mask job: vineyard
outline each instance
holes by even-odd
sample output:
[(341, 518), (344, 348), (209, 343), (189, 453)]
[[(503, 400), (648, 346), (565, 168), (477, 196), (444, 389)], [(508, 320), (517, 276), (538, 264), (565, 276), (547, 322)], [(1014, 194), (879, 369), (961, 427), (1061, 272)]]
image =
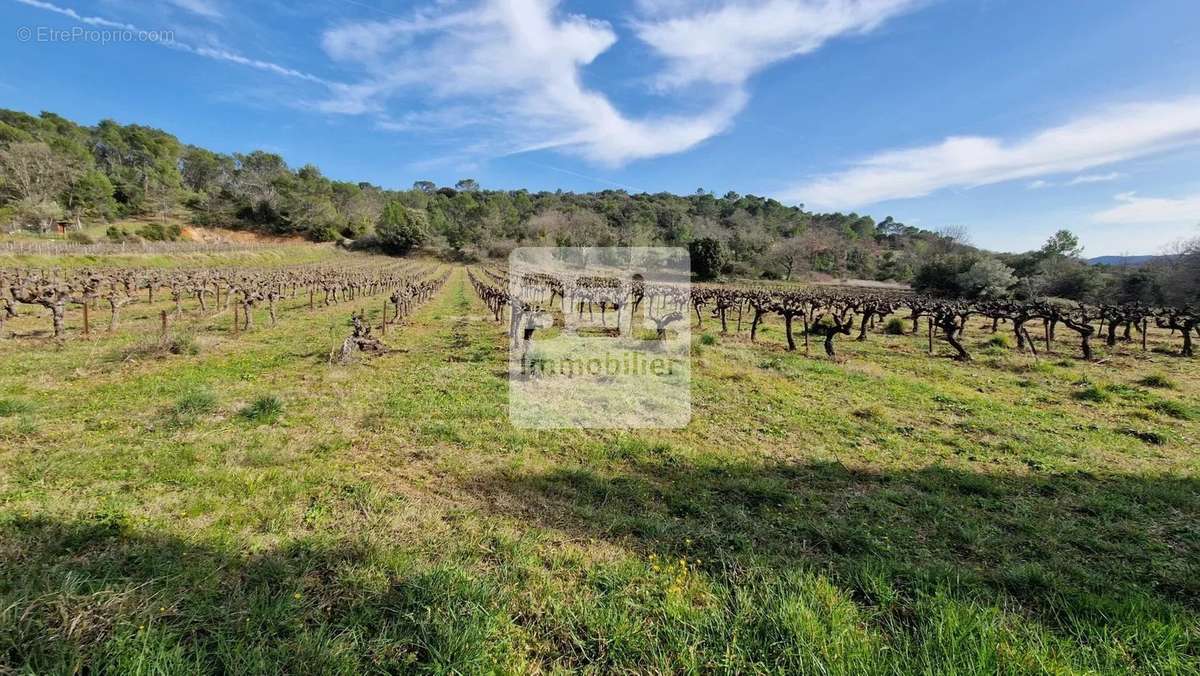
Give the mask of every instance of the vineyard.
[[(189, 330), (219, 315), (230, 315), (227, 331), (233, 335), (255, 329), (255, 316), (265, 312), (271, 326), (277, 325), (281, 311), (314, 310), (318, 303), (323, 307), (374, 296), (385, 295), (380, 328), (404, 319), (419, 304), (429, 299), (445, 280), (445, 272), (439, 276), (433, 268), (360, 261), (352, 266), (301, 265), (270, 269), (236, 268), (207, 268), (170, 271), (132, 268), (91, 268), (71, 270), (0, 269), (0, 280), (5, 292), (0, 298), (0, 335), (4, 332), (6, 321), (20, 319), (20, 306), (34, 306), (43, 309), (50, 319), (49, 335), (59, 340), (67, 337), (68, 310), (78, 315), (78, 336), (85, 338), (93, 337), (92, 314), (101, 309), (106, 313), (104, 333), (118, 332), (123, 308), (135, 304), (151, 309), (167, 303), (169, 308), (158, 310), (160, 336), (164, 337), (181, 321)], [(25, 337), (43, 335), (43, 331), (31, 331)]]
[[(156, 257), (155, 252), (0, 255), (0, 671), (128, 673), (625, 672), (818, 673), (1193, 673), (1200, 669), (1200, 371), (1193, 356), (1198, 308), (1010, 301), (947, 301), (890, 289), (761, 284), (681, 285), (591, 276), (568, 279), (502, 267), (267, 246)], [(682, 430), (524, 429), (509, 420), (510, 350), (558, 331), (567, 315), (590, 319), (600, 333), (667, 341), (690, 329), (692, 420)]]
[[(558, 299), (560, 312), (605, 312), (612, 311), (618, 319), (624, 309), (663, 307), (658, 318), (648, 311), (643, 316), (657, 323), (660, 334), (667, 322), (683, 321), (682, 311), (690, 306), (697, 329), (703, 330), (705, 315), (720, 323), (721, 335), (748, 333), (750, 343), (755, 343), (763, 320), (772, 315), (782, 321), (787, 351), (797, 350), (796, 319), (801, 325), (805, 356), (810, 355), (810, 335), (820, 336), (826, 356), (836, 358), (835, 337), (856, 333), (855, 341), (866, 341), (872, 330), (890, 317), (911, 323), (911, 334), (919, 334), (924, 319), (929, 354), (934, 354), (934, 339), (952, 347), (955, 360), (969, 361), (973, 358), (962, 342), (971, 317), (988, 319), (990, 334), (997, 334), (1002, 323), (1009, 325), (1016, 349), (1037, 357), (1039, 343), (1051, 353), (1060, 326), (1076, 334), (1081, 359), (1094, 359), (1093, 339), (1102, 338), (1108, 349), (1139, 340), (1141, 352), (1147, 351), (1151, 326), (1178, 337), (1181, 357), (1194, 357), (1194, 341), (1200, 338), (1200, 305), (1153, 307), (1139, 303), (1094, 305), (1055, 299), (1029, 301), (1007, 300), (959, 301), (938, 299), (907, 292), (854, 289), (784, 289), (710, 285), (687, 287), (603, 278), (560, 279), (546, 274), (522, 274), (515, 284), (506, 272), (487, 269), (480, 275), (470, 274), (472, 285), (498, 321), (507, 309), (510, 338), (515, 338), (522, 315), (538, 308), (551, 309)], [(1037, 341), (1030, 333), (1029, 326), (1041, 326)], [(900, 324), (893, 324), (892, 333), (905, 333)]]

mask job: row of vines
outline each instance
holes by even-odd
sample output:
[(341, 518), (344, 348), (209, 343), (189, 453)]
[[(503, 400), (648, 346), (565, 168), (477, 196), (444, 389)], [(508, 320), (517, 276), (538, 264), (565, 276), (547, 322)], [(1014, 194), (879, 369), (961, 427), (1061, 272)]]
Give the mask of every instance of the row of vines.
[[(807, 352), (811, 336), (820, 338), (826, 355), (836, 357), (836, 337), (855, 334), (858, 341), (865, 341), (875, 327), (890, 316), (911, 323), (911, 333), (919, 332), (923, 319), (932, 353), (935, 338), (949, 345), (956, 359), (966, 361), (972, 358), (963, 339), (971, 317), (988, 318), (993, 334), (1006, 324), (1015, 339), (1016, 348), (1037, 355), (1040, 346), (1049, 352), (1063, 327), (1075, 336), (1083, 359), (1094, 359), (1093, 341), (1102, 339), (1108, 347), (1139, 340), (1144, 351), (1151, 329), (1160, 329), (1179, 342), (1178, 355), (1193, 357), (1195, 339), (1200, 337), (1200, 303), (1157, 307), (1141, 304), (1086, 304), (1055, 299), (966, 301), (935, 298), (903, 291), (832, 287), (783, 288), (747, 285), (672, 285), (599, 277), (570, 277), (525, 271), (514, 277), (503, 270), (485, 269), (468, 273), (476, 292), (499, 321), (508, 310), (510, 337), (515, 338), (525, 316), (556, 306), (564, 312), (613, 312), (617, 322), (628, 307), (655, 322), (660, 337), (671, 323), (684, 319), (683, 312), (692, 313), (701, 329), (706, 318), (720, 322), (722, 333), (748, 331), (751, 342), (758, 341), (760, 327), (771, 315), (782, 320), (787, 350), (797, 350), (797, 324)], [(1030, 331), (1031, 325), (1041, 329), (1037, 341)]]

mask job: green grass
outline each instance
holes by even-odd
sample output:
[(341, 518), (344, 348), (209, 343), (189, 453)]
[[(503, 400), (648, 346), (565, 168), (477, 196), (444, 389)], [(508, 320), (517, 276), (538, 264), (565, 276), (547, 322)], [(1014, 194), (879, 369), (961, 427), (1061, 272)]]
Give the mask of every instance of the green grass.
[(1162, 374), (1154, 373), (1146, 376), (1138, 380), (1138, 383), (1144, 386), (1149, 387), (1163, 389), (1177, 389), (1178, 385), (1172, 379), (1167, 376)]
[(239, 411), (239, 415), (246, 420), (258, 423), (274, 423), (282, 414), (284, 409), (283, 402), (277, 397), (273, 395), (263, 395), (258, 397), (250, 404)]
[[(327, 351), (344, 337), (349, 312), (363, 308), (378, 322), (378, 297), (302, 312), (284, 310), (278, 326), (230, 336), (224, 318), (197, 320), (198, 353), (116, 360), (110, 356), (139, 342), (133, 305), (130, 331), (89, 341), (0, 340), (0, 502), (0, 663), (28, 672), (173, 673), (560, 672), (883, 673), (1195, 673), (1200, 667), (1200, 487), (1196, 421), (1152, 409), (1167, 400), (1128, 384), (1153, 371), (1175, 383), (1171, 401), (1194, 401), (1200, 392), (1197, 362), (1126, 347), (1099, 363), (1081, 362), (1064, 341), (1039, 361), (1009, 350), (984, 355), (988, 334), (972, 325), (966, 341), (981, 356), (968, 365), (926, 354), (925, 336), (871, 336), (867, 342), (838, 341), (840, 362), (783, 351), (778, 321), (752, 346), (744, 332), (704, 346), (693, 362), (693, 422), (683, 430), (524, 430), (507, 424), (505, 337), (457, 269), (443, 292), (386, 337), (392, 353), (346, 366), (328, 366)], [(1096, 389), (1102, 401), (1074, 395)]]
[(27, 412), (31, 407), (28, 403), (23, 401), (5, 398), (0, 400), (0, 417), (12, 416), (21, 413)]

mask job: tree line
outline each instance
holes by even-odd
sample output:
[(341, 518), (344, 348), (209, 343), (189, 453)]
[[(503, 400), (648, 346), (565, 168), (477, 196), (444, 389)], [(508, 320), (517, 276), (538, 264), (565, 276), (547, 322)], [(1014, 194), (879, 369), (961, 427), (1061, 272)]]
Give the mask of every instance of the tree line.
[(698, 190), (692, 195), (629, 193), (618, 189), (589, 193), (483, 189), (471, 178), (447, 187), (420, 180), (407, 189), (389, 189), (367, 183), (332, 180), (311, 163), (294, 169), (278, 154), (261, 151), (226, 154), (183, 143), (163, 130), (105, 120), (90, 128), (45, 111), (38, 116), (0, 109), (0, 224), (48, 231), (57, 223), (109, 222), (132, 217), (156, 218), (164, 224), (132, 232), (110, 228), (110, 239), (169, 239), (179, 235), (168, 221), (236, 228), (278, 235), (299, 235), (315, 241), (344, 241), (401, 254), (421, 246), (461, 260), (504, 257), (516, 246), (687, 246), (697, 278), (805, 279), (822, 276), (908, 283), (928, 295), (973, 298), (1056, 297), (1082, 301), (1104, 299), (1179, 303), (1179, 294), (1196, 294), (1196, 245), (1181, 248), (1178, 256), (1155, 267), (1124, 270), (1091, 266), (1081, 259), (1078, 240), (1066, 230), (1054, 235), (1041, 250), (1019, 254), (993, 254), (970, 246), (955, 228), (932, 231), (854, 213), (816, 213), (766, 197)]

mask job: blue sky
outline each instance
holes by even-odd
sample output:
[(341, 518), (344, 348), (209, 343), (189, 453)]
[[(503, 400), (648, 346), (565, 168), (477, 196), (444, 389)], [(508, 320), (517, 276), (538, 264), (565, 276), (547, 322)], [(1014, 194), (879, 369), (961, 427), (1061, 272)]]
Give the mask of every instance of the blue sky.
[[(492, 188), (693, 192), (696, 188), (768, 195), (819, 210), (853, 210), (931, 228), (964, 226), (975, 244), (999, 250), (1033, 249), (1058, 227), (1077, 231), (1090, 255), (1157, 252), (1172, 241), (1200, 234), (1200, 2), (1193, 0), (634, 0), (619, 2), (564, 0), (329, 0), (322, 2), (203, 0), (0, 0), (7, 38), (0, 42), (0, 107), (53, 111), (88, 125), (107, 118), (162, 127), (186, 141), (228, 153), (261, 148), (283, 154), (293, 166), (314, 162), (332, 177), (404, 188), (423, 178), (447, 184), (469, 176)], [(101, 32), (52, 40), (47, 29), (119, 30), (170, 31), (173, 39), (100, 43)]]

